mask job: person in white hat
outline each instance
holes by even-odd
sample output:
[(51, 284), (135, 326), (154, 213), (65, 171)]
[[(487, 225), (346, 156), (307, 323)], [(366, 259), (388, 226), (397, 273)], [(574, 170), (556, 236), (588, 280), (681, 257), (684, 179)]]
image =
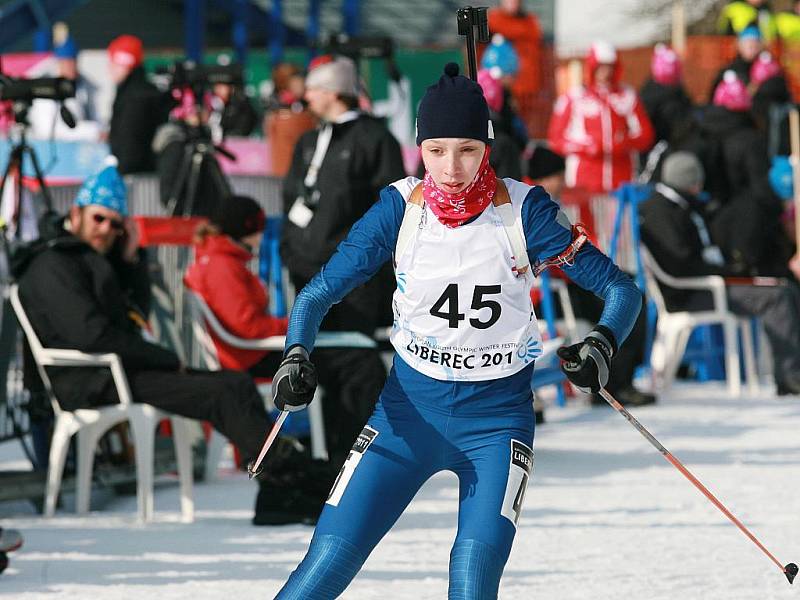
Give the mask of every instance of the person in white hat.
[[(288, 218), (282, 230), (281, 255), (296, 290), (301, 290), (332, 255), (337, 245), (373, 204), (382, 188), (406, 175), (400, 146), (383, 122), (359, 110), (359, 85), (355, 64), (349, 58), (325, 55), (312, 62), (306, 80), (305, 98), (311, 111), (320, 121), (320, 127), (304, 134), (296, 144), (291, 165), (283, 184), (284, 207)], [(341, 463), (373, 408), (387, 374), (377, 349), (332, 349), (318, 351), (315, 356), (326, 393), (326, 406), (338, 408), (326, 411), (326, 428), (332, 461)], [(371, 336), (379, 326), (388, 326), (391, 322), (391, 293), (393, 289), (391, 270), (387, 267), (377, 278), (347, 296), (329, 312), (322, 329), (360, 331)]]

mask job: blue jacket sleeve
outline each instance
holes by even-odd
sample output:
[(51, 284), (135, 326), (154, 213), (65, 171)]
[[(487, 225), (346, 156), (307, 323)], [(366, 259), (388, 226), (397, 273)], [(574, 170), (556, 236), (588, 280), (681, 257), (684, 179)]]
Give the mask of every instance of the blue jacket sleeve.
[(396, 188), (389, 186), (380, 191), (380, 198), (361, 219), (354, 224), (345, 240), (340, 243), (332, 257), (300, 292), (295, 301), (289, 321), (285, 348), (300, 345), (310, 352), (313, 348), (321, 322), (331, 306), (341, 301), (350, 291), (369, 280), (392, 255), (395, 248), (405, 208), (405, 201)]
[[(592, 292), (606, 302), (598, 324), (606, 327), (613, 333), (617, 347), (626, 339), (633, 327), (642, 305), (642, 295), (630, 276), (621, 271), (611, 260), (588, 241), (576, 255), (573, 265), (561, 267), (569, 278), (582, 287)], [(542, 187), (536, 186), (530, 190), (522, 205), (522, 218), (531, 264), (556, 256), (565, 250), (572, 240), (571, 225), (565, 215)]]

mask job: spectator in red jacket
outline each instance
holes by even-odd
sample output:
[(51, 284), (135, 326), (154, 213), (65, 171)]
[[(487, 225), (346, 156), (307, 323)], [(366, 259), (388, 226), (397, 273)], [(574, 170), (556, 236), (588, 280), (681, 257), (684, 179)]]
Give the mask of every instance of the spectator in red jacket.
[(566, 186), (584, 188), (591, 192), (609, 192), (633, 178), (636, 153), (648, 150), (653, 143), (654, 135), (652, 125), (635, 91), (620, 82), (621, 67), (615, 47), (603, 42), (593, 44), (586, 59), (586, 84), (558, 98), (549, 126), (548, 136), (552, 149), (566, 157)]
[[(246, 340), (286, 334), (287, 319), (268, 315), (268, 296), (264, 286), (247, 266), (260, 244), (265, 224), (265, 213), (254, 199), (243, 196), (233, 196), (220, 205), (220, 210), (212, 216), (211, 222), (198, 227), (195, 242), (196, 259), (184, 278), (185, 285), (201, 296), (227, 331)], [(282, 353), (239, 349), (230, 346), (212, 335), (221, 365), (225, 369), (248, 370), (253, 376), (272, 377), (280, 362)]]

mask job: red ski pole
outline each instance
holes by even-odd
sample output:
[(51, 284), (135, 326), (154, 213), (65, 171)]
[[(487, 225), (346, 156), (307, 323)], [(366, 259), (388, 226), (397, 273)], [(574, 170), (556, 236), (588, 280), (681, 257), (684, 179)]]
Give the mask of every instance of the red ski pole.
[(626, 418), (664, 457), (702, 493), (760, 549), (771, 561), (775, 563), (791, 584), (798, 572), (798, 566), (794, 563), (789, 563), (784, 566), (776, 558), (747, 528), (744, 524), (729, 511), (692, 473), (675, 457), (632, 415), (605, 389), (601, 388), (599, 392), (605, 401)]
[(262, 471), (261, 464), (269, 449), (276, 438), (283, 424), (289, 413), (288, 411), (281, 411), (278, 417), (268, 435), (256, 460), (250, 463), (247, 468), (249, 477), (251, 479), (259, 475)]

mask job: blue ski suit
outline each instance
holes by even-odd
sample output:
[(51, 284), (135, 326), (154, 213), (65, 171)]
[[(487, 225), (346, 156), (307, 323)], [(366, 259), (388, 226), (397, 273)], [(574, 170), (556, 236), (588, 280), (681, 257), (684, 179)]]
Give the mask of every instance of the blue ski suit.
[[(501, 574), (509, 555), (533, 464), (534, 419), (531, 388), (533, 362), (511, 376), (485, 381), (441, 381), (418, 372), (397, 356), (376, 407), (345, 462), (319, 520), (309, 550), (276, 598), (282, 600), (329, 600), (340, 596), (383, 536), (387, 533), (423, 484), (438, 471), (450, 470), (459, 478), (458, 532), (450, 554), (449, 600), (489, 600), (497, 597)], [(379, 200), (352, 229), (330, 260), (297, 297), (290, 319), (286, 348), (299, 344), (311, 352), (319, 325), (330, 306), (370, 278), (393, 255), (405, 209), (405, 199), (392, 184), (382, 191)], [(641, 295), (632, 280), (588, 242), (563, 269), (572, 280), (606, 300), (600, 323), (612, 331), (619, 345), (627, 337), (641, 308)], [(558, 217), (559, 209), (542, 187), (531, 187), (524, 199), (521, 216), (530, 263), (560, 255), (572, 241), (572, 233)]]

